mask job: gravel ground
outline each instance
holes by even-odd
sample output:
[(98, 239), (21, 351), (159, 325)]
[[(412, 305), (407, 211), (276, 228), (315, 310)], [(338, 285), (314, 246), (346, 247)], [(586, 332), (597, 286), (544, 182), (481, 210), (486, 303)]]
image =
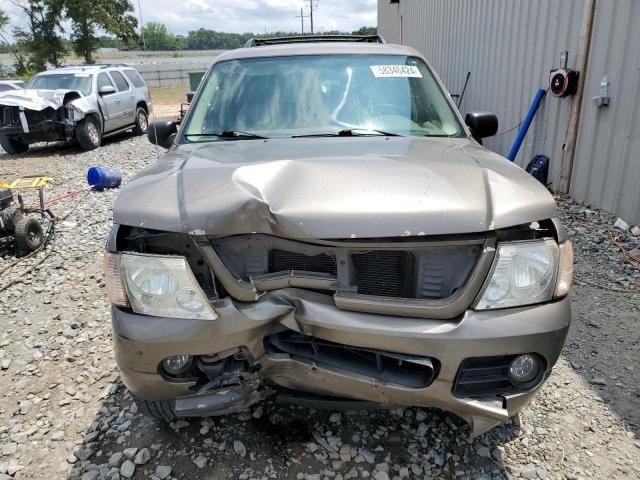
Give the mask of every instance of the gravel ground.
[[(467, 426), (460, 419), (440, 411), (412, 408), (390, 411), (330, 412), (282, 406), (266, 402), (246, 413), (223, 418), (181, 421), (168, 427), (137, 414), (134, 404), (119, 380), (112, 353), (109, 316), (101, 275), (101, 258), (117, 190), (76, 196), (51, 206), (58, 215), (70, 214), (59, 226), (52, 252), (37, 270), (25, 273), (45, 252), (3, 272), (15, 258), (5, 254), (0, 260), (0, 423), (0, 479), (219, 479), (339, 479), (520, 478), (535, 479), (640, 478), (640, 367), (637, 360), (639, 349), (640, 293), (629, 290), (640, 289), (640, 268), (621, 252), (639, 247), (640, 238), (612, 226), (616, 218), (565, 198), (559, 199), (563, 218), (576, 245), (576, 286), (573, 291), (574, 321), (562, 359), (532, 404), (511, 422), (469, 442)], [(95, 152), (83, 153), (64, 145), (45, 146), (14, 159), (0, 153), (0, 176), (7, 178), (30, 174), (45, 174), (56, 178), (56, 185), (46, 193), (49, 198), (84, 186), (87, 167), (96, 164), (119, 167), (126, 180), (156, 157), (156, 151), (145, 139), (125, 136), (112, 140)]]

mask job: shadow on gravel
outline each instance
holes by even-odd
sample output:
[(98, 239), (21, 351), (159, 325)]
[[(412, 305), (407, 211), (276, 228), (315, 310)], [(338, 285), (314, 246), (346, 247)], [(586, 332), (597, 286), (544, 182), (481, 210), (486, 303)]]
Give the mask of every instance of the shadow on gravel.
[(237, 478), (317, 479), (324, 478), (363, 478), (371, 475), (375, 478), (508, 478), (502, 462), (503, 444), (519, 435), (519, 427), (512, 423), (496, 428), (472, 442), (468, 441), (469, 426), (455, 416), (436, 410), (413, 408), (392, 410), (333, 412), (281, 405), (267, 401), (244, 413), (225, 417), (182, 420), (170, 425), (139, 415), (129, 394), (120, 382), (110, 386), (103, 399), (102, 407), (85, 433), (84, 442), (73, 451), (77, 459), (68, 476), (69, 480), (173, 478), (204, 479)]
[[(637, 327), (637, 321), (640, 316), (640, 294), (616, 293), (590, 287), (577, 286), (572, 293), (572, 325), (563, 352), (573, 369), (590, 385), (596, 400), (605, 402), (627, 425), (634, 433), (636, 438), (640, 438), (640, 368), (638, 368), (638, 351), (640, 351), (640, 333)], [(610, 419), (597, 419), (606, 430), (610, 425)]]
[[(0, 149), (0, 161), (3, 159), (13, 159), (23, 157), (44, 157), (54, 155), (80, 155), (88, 153), (80, 149), (78, 145), (72, 142), (61, 142), (38, 143), (31, 145), (28, 152), (24, 154), (14, 155), (9, 155)], [(104, 146), (124, 140), (137, 137), (131, 132), (122, 132), (120, 133), (103, 139), (102, 146)]]

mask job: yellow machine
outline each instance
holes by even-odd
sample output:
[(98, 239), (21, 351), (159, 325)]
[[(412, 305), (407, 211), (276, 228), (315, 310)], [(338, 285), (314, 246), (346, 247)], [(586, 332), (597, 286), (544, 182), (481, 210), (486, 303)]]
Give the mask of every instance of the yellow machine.
[(26, 176), (28, 177), (18, 178), (10, 182), (4, 181), (0, 181), (0, 188), (21, 189), (31, 189), (48, 188), (53, 181), (53, 179), (49, 177), (45, 176)]

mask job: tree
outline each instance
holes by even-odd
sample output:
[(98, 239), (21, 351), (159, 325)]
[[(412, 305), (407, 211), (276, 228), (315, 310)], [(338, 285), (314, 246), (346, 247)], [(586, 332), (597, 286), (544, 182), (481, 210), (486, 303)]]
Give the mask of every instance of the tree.
[(142, 30), (145, 43), (147, 49), (152, 51), (156, 50), (171, 50), (176, 49), (176, 37), (170, 33), (164, 24), (149, 22), (144, 26)]
[(372, 36), (377, 34), (377, 28), (375, 27), (367, 27), (365, 26), (353, 32), (354, 35), (367, 35)]
[(61, 24), (63, 16), (64, 0), (13, 0), (14, 5), (21, 9), (27, 21), (27, 28), (14, 27), (14, 37), (20, 50), (28, 53), (14, 52), (16, 59), (16, 69), (18, 74), (23, 74), (30, 70), (43, 71), (49, 62), (56, 67), (61, 66), (66, 49), (66, 44), (61, 35), (64, 31)]
[(135, 29), (137, 25), (137, 19), (130, 14), (133, 10), (133, 6), (129, 0), (66, 0), (66, 7), (67, 18), (72, 22), (72, 37), (73, 47), (76, 54), (84, 58), (87, 64), (94, 63), (93, 52), (97, 45), (97, 33), (101, 31), (112, 34), (125, 42), (132, 42), (136, 37)]

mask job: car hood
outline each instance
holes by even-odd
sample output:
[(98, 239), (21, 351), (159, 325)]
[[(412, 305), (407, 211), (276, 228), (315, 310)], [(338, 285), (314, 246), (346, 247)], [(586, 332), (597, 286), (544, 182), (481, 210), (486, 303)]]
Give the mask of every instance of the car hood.
[(55, 90), (28, 89), (21, 90), (12, 90), (0, 93), (0, 105), (20, 107), (28, 110), (41, 111), (47, 108), (59, 109), (65, 104), (65, 100), (70, 93), (74, 94), (75, 99), (71, 101), (72, 105), (78, 110), (83, 112), (88, 109), (87, 97), (83, 97), (78, 91), (61, 89)]
[(142, 172), (123, 188), (117, 200), (114, 213), (114, 223), (158, 230), (215, 235), (263, 233), (292, 238), (342, 239), (432, 235), (481, 232), (549, 218), (556, 215), (554, 199), (543, 186), (520, 168), (469, 139), (400, 137), (333, 137), (265, 140), (244, 140), (182, 145)]

